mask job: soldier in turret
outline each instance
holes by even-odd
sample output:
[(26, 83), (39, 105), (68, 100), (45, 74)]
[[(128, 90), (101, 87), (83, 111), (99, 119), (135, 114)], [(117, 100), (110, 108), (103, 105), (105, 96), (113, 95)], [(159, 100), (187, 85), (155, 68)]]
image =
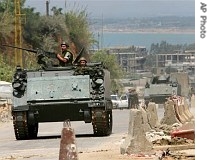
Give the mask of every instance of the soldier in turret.
[(61, 48), (62, 52), (61, 54), (56, 54), (57, 59), (58, 57), (59, 62), (59, 66), (67, 66), (72, 65), (73, 58), (73, 54), (68, 50), (69, 46), (66, 42), (62, 42), (61, 44)]
[(82, 56), (79, 60), (79, 63), (80, 67), (85, 67), (87, 63), (87, 60), (83, 57)]
[(90, 70), (89, 66), (88, 68), (87, 65), (87, 60), (83, 57), (81, 57), (78, 62), (77, 69), (76, 69), (74, 74), (76, 75), (81, 74), (85, 74), (89, 72)]

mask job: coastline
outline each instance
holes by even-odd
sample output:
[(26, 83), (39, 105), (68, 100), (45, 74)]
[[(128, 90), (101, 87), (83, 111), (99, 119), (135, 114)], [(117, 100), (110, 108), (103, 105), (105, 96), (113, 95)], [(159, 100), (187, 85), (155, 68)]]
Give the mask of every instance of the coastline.
[(99, 47), (105, 48), (119, 46), (143, 46), (147, 48), (149, 50), (151, 46), (151, 44), (155, 44), (160, 43), (163, 41), (165, 41), (170, 44), (175, 45), (179, 44), (180, 45), (191, 44), (195, 43), (195, 33), (194, 29), (187, 28), (183, 29), (166, 28), (162, 29), (158, 28), (139, 29), (133, 30), (135, 29), (128, 29), (126, 28), (122, 30), (120, 29), (108, 29), (106, 28), (102, 30), (97, 30), (93, 31), (93, 33), (96, 39), (99, 43)]
[(106, 33), (136, 33), (149, 34), (147, 33), (152, 34), (156, 34), (160, 33), (165, 34), (195, 34), (195, 30), (193, 29), (176, 29), (172, 28), (162, 29), (150, 28), (152, 29), (140, 29), (136, 30), (126, 29), (123, 30), (119, 29), (104, 29), (103, 32)]

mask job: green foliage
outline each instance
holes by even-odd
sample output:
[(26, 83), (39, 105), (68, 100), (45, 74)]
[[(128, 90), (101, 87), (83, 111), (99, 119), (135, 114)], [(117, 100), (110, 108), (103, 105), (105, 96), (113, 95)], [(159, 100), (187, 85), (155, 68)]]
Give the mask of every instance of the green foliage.
[[(54, 49), (58, 46), (58, 37), (66, 34), (67, 29), (64, 21), (64, 17), (62, 15), (50, 17), (44, 16), (39, 17), (41, 16), (34, 14), (30, 14), (32, 15), (27, 15), (28, 19), (25, 25), (24, 26), (24, 34), (23, 34), (25, 41), (29, 42), (33, 47), (34, 48)], [(50, 44), (49, 42), (50, 39)]]
[(3, 60), (3, 58), (1, 54), (0, 55), (0, 80), (3, 81), (12, 82), (12, 78), (14, 71), (14, 69), (10, 66), (6, 64)]
[(52, 16), (41, 16), (38, 14), (34, 14), (33, 9), (29, 9), (27, 10), (26, 19), (27, 17), (26, 22), (24, 25), (24, 32), (23, 36), (25, 41), (32, 45), (32, 48), (42, 48), (46, 50), (51, 51), (58, 50), (59, 45), (57, 44), (63, 41), (67, 41), (69, 44), (72, 40), (76, 46), (76, 47), (79, 51), (82, 47), (89, 48), (93, 42), (93, 36), (91, 32), (89, 31), (88, 16), (85, 10), (72, 10), (63, 14), (61, 13), (62, 9), (58, 9), (55, 7), (52, 8), (54, 15)]
[(110, 71), (111, 83), (111, 88), (112, 92), (116, 92), (118, 90), (120, 93), (122, 90), (123, 86), (120, 82), (119, 79), (123, 78), (124, 74), (123, 70), (122, 69), (118, 64), (115, 55), (111, 54), (107, 54), (105, 50), (101, 51), (99, 51), (94, 54), (90, 57), (90, 60), (93, 62), (102, 62), (105, 67), (106, 68)]
[[(89, 30), (88, 17), (85, 9), (81, 9), (71, 10), (63, 14), (61, 8), (54, 7), (51, 9), (55, 15), (51, 16), (41, 16), (39, 12), (35, 13), (35, 9), (30, 7), (24, 8), (25, 0), (21, 0), (20, 6), (21, 10), (23, 43), (23, 48), (35, 49), (39, 48), (43, 49), (47, 51), (55, 52), (60, 51), (60, 43), (63, 39), (68, 42), (73, 41), (78, 49), (79, 51), (81, 47), (85, 47), (87, 51), (93, 41), (93, 37)], [(2, 43), (14, 45), (14, 18), (15, 18), (14, 14), (15, 8), (14, 1), (2, 0), (0, 3), (0, 28), (2, 28), (0, 31), (0, 42)], [(24, 51), (23, 52), (23, 60), (24, 68), (30, 69), (37, 68), (36, 58), (34, 54)], [(4, 66), (9, 62), (10, 65), (14, 67), (14, 56), (9, 59), (7, 59), (11, 57), (6, 56), (4, 60)], [(0, 45), (0, 49), (2, 49), (3, 53), (10, 53), (12, 56), (11, 49), (7, 48), (6, 49), (1, 46)], [(1, 67), (3, 71), (5, 68)]]
[(89, 26), (86, 11), (84, 10), (74, 10), (67, 12), (64, 14), (61, 13), (62, 9), (58, 9), (55, 7), (52, 8), (54, 15), (52, 16), (40, 16), (40, 14), (34, 12), (33, 8), (25, 9), (26, 13), (26, 23), (24, 24), (23, 35), (24, 40), (32, 46), (31, 48), (41, 48), (47, 51), (55, 52), (60, 51), (60, 45), (59, 45), (61, 41), (65, 41), (69, 43), (72, 41), (76, 45), (77, 51), (84, 47), (88, 49), (91, 45), (93, 41), (93, 37), (89, 30)]
[(68, 34), (71, 40), (80, 48), (82, 47), (80, 46), (85, 46), (85, 48), (89, 48), (93, 41), (93, 35), (89, 30), (88, 18), (88, 14), (87, 14), (85, 9), (83, 10), (72, 10), (69, 12), (65, 14), (65, 22), (68, 27)]
[(174, 45), (170, 44), (165, 41), (161, 41), (160, 45), (159, 43), (154, 44), (154, 43), (151, 44), (150, 51), (151, 54), (162, 54), (171, 53), (175, 51), (173, 50), (195, 50), (195, 44), (189, 44), (191, 45), (184, 44), (186, 45), (179, 45), (181, 44)]
[(38, 13), (34, 13), (34, 9), (27, 9), (25, 13), (25, 23), (23, 25), (22, 31), (23, 35), (23, 39), (34, 48), (39, 47), (42, 39), (41, 38), (39, 31), (40, 29), (40, 25), (41, 21), (40, 16)]
[(14, 18), (13, 17), (9, 11), (7, 10), (3, 12), (0, 12), (0, 29), (1, 27), (0, 32), (0, 42), (4, 42), (7, 41), (7, 40), (10, 36), (11, 32), (13, 29)]
[(115, 56), (116, 55), (111, 54), (107, 54), (106, 51), (102, 50), (104, 51), (99, 51), (94, 54), (90, 57), (92, 62), (102, 62), (106, 69), (107, 68), (110, 72), (111, 79), (119, 79), (123, 77), (123, 71), (119, 65), (118, 66), (117, 60)]
[(57, 16), (62, 14), (62, 8), (58, 8), (57, 10), (57, 7), (53, 6), (55, 7), (52, 7), (51, 11), (52, 11), (54, 16)]

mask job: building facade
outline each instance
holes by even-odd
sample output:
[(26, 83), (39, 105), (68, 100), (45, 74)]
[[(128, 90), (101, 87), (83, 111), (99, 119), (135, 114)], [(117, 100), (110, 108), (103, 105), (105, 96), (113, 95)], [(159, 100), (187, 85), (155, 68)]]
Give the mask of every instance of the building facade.
[(119, 64), (123, 69), (125, 72), (132, 73), (137, 73), (142, 70), (144, 70), (144, 64), (146, 60), (147, 52), (146, 48), (144, 47), (117, 47), (113, 48), (109, 48), (109, 53), (115, 55)]

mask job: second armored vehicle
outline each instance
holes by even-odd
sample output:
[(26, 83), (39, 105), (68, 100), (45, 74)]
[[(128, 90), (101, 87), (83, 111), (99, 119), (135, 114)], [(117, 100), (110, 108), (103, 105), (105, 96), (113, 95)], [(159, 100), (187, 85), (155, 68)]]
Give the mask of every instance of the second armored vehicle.
[(164, 104), (167, 100), (166, 98), (171, 96), (174, 95), (181, 95), (181, 86), (175, 78), (171, 78), (170, 75), (160, 74), (162, 75), (157, 76), (153, 76), (148, 84), (147, 82), (145, 86), (144, 96), (144, 100), (148, 102), (149, 101), (156, 102), (154, 103), (160, 104)]

